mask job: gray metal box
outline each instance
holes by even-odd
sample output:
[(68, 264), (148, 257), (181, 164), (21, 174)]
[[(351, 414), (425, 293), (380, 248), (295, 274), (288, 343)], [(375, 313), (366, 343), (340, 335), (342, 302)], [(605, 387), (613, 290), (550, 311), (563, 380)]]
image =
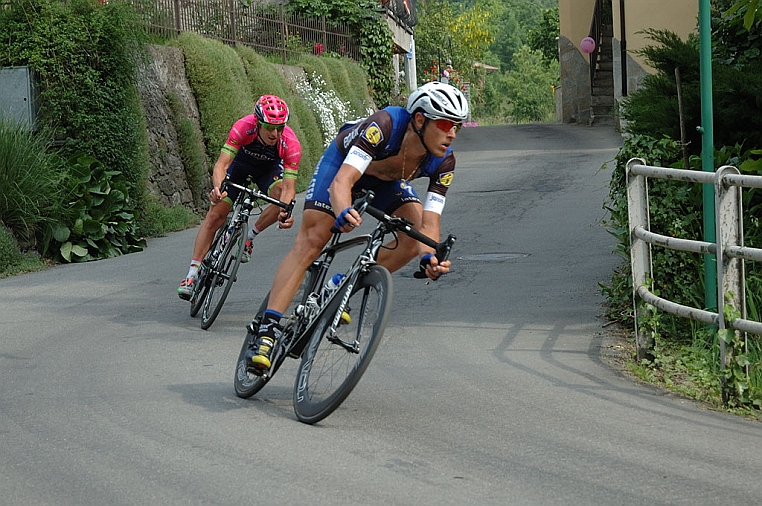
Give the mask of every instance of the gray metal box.
[(35, 123), (37, 116), (37, 98), (35, 89), (33, 71), (28, 67), (9, 67), (0, 69), (0, 116), (12, 119), (31, 128)]

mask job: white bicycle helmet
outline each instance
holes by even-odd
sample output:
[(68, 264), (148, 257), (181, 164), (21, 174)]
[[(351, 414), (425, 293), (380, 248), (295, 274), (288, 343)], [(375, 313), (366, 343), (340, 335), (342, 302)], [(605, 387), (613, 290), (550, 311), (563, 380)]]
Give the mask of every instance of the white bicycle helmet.
[(463, 122), (468, 118), (469, 106), (465, 96), (456, 88), (450, 85), (435, 81), (424, 83), (409, 96), (406, 109), (409, 113), (413, 114), (417, 111), (421, 111), (426, 117), (433, 119), (447, 119), (456, 122)]

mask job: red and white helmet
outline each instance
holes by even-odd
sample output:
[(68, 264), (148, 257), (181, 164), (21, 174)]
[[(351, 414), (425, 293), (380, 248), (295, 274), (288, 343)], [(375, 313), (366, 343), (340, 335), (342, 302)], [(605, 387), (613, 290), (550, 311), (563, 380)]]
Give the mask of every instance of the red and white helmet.
[(254, 112), (259, 122), (274, 125), (285, 125), (289, 117), (289, 110), (287, 104), (280, 98), (274, 95), (262, 95), (257, 101), (255, 105)]

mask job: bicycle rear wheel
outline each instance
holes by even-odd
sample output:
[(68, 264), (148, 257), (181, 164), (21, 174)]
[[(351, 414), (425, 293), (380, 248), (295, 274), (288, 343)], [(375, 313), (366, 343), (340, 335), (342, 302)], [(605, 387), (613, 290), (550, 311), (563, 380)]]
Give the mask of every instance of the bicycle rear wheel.
[(252, 323), (253, 332), (248, 329), (236, 363), (236, 369), (234, 379), (234, 389), (237, 396), (246, 399), (251, 397), (264, 387), (280, 366), (285, 356), (273, 363), (271, 371), (268, 376), (258, 376), (247, 371), (246, 355), (249, 349), (253, 347), (259, 325), (262, 315), (266, 309), (269, 298), (269, 293), (263, 302), (258, 311)]
[(336, 336), (345, 346), (335, 340), (328, 339), (327, 334), (341, 302), (342, 294), (337, 294), (317, 323), (311, 338), (303, 354), (298, 376), (295, 383), (293, 404), (297, 418), (304, 423), (312, 424), (320, 421), (332, 413), (346, 398), (356, 385), (367, 368), (380, 342), (388, 320), (392, 297), (392, 281), (390, 273), (384, 267), (376, 265), (359, 278), (349, 299), (347, 309), (351, 319), (349, 323), (338, 325)]
[(211, 279), (203, 305), (201, 326), (205, 331), (210, 327), (218, 315), (235, 280), (245, 245), (244, 227), (236, 226), (228, 240), (227, 244), (213, 266), (209, 275)]
[[(249, 398), (261, 390), (278, 369), (288, 355), (288, 349), (279, 349), (286, 344), (280, 341), (276, 345), (280, 352), (276, 355), (269, 374), (265, 377), (248, 372), (246, 357), (247, 352), (253, 347), (260, 321), (268, 305), (269, 297), (268, 293), (257, 312), (252, 324), (255, 333), (248, 331), (238, 356), (234, 380), (234, 389), (238, 397)], [(312, 273), (308, 270), (305, 279), (286, 313), (288, 321), (284, 330), (288, 335), (292, 335), (296, 329), (292, 326), (299, 324), (294, 310), (299, 304), (303, 305), (312, 288)]]

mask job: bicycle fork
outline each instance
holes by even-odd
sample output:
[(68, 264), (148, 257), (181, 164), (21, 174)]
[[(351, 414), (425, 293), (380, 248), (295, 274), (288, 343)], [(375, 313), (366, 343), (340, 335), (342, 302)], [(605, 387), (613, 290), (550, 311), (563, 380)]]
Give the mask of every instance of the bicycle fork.
[(338, 328), (343, 324), (343, 315), (349, 312), (348, 302), (352, 294), (356, 282), (359, 276), (353, 276), (355, 279), (349, 279), (344, 285), (345, 289), (343, 293), (342, 299), (339, 305), (329, 328), (327, 329), (326, 338), (330, 342), (340, 346), (350, 353), (359, 353), (359, 342), (357, 334), (352, 344), (337, 337)]

